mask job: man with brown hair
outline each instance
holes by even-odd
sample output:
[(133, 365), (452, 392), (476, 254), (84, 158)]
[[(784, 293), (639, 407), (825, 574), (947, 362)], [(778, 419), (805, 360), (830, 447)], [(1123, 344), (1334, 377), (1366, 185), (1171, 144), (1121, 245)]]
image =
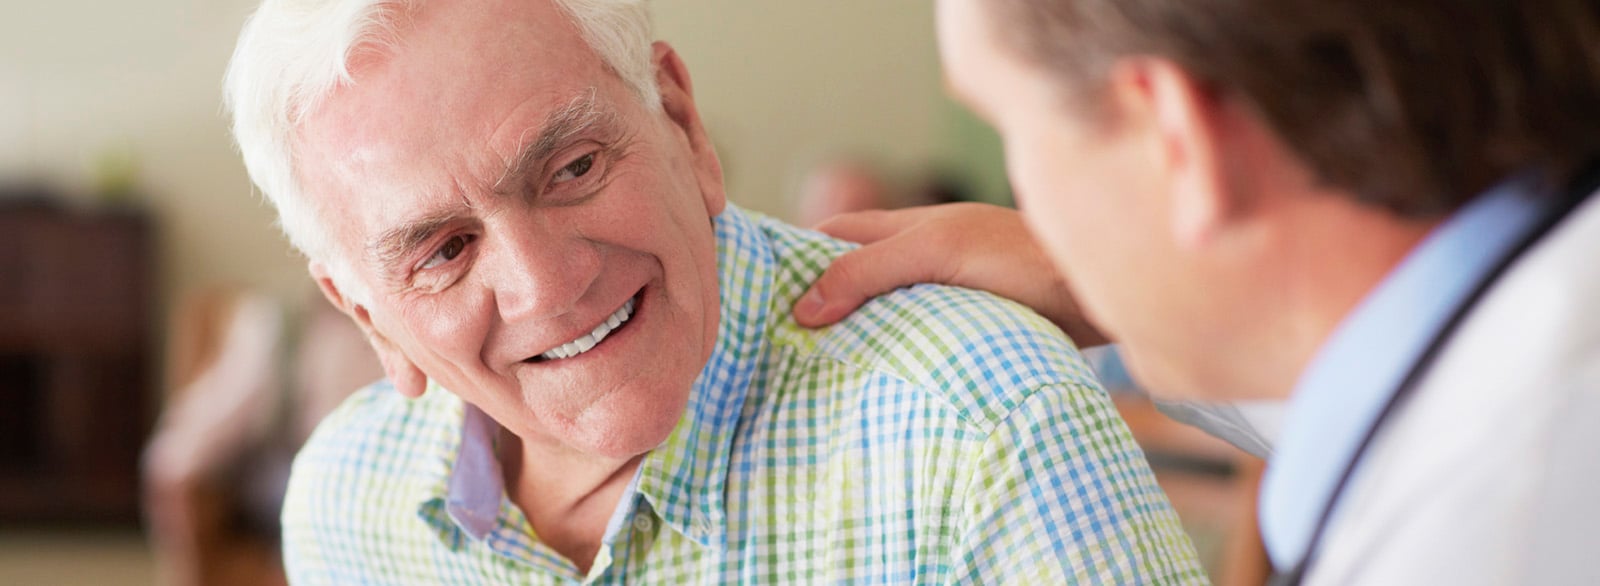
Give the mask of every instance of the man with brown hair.
[[(1590, 494), (1600, 475), (1600, 314), (1591, 301), (1600, 298), (1600, 206), (1595, 158), (1600, 149), (1600, 6), (1591, 0), (1380, 1), (1263, 0), (940, 0), (939, 21), (945, 68), (954, 91), (1004, 136), (1024, 221), (1042, 250), (1015, 236), (1018, 216), (1000, 210), (932, 209), (848, 216), (827, 225), (829, 232), (877, 243), (840, 259), (795, 309), (803, 324), (834, 320), (870, 292), (928, 279), (989, 288), (1037, 306), (1070, 331), (1118, 340), (1141, 382), (1176, 399), (1288, 398), (1288, 413), (1264, 482), (1260, 512), (1264, 541), (1284, 581), (1323, 584), (1542, 584), (1599, 582), (1600, 503)], [(1070, 277), (1071, 296), (1039, 273), (1051, 265)]]

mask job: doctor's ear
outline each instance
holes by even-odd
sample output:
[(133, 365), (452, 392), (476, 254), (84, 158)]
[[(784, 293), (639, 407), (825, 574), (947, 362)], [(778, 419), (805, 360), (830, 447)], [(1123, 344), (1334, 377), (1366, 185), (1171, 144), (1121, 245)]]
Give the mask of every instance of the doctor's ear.
[(1170, 194), (1168, 220), (1172, 239), (1185, 248), (1205, 247), (1249, 211), (1250, 203), (1244, 193), (1236, 189), (1229, 172), (1230, 156), (1234, 140), (1230, 127), (1227, 106), (1215, 91), (1176, 63), (1160, 58), (1127, 58), (1113, 67), (1110, 78), (1113, 95), (1126, 122), (1149, 138), (1152, 169), (1158, 172), (1166, 192)]
[(325, 265), (318, 261), (311, 261), (308, 266), (309, 271), (320, 290), (331, 304), (351, 318), (365, 335), (380, 361), (388, 378), (399, 393), (410, 398), (420, 397), (426, 390), (427, 376), (409, 359), (401, 348), (375, 328), (369, 310), (344, 293)]

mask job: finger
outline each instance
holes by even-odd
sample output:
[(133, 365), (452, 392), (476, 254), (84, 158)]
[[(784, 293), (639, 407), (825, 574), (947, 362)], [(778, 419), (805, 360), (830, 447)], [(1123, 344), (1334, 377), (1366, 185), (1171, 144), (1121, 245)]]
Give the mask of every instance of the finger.
[(926, 208), (906, 208), (898, 210), (870, 210), (836, 215), (817, 225), (815, 229), (836, 238), (864, 244), (874, 243), (901, 233), (922, 219)]
[(794, 306), (796, 322), (805, 327), (822, 327), (836, 323), (854, 311), (869, 299), (900, 287), (934, 279), (935, 268), (927, 255), (912, 254), (905, 248), (917, 244), (910, 239), (890, 238), (861, 248), (837, 257)]

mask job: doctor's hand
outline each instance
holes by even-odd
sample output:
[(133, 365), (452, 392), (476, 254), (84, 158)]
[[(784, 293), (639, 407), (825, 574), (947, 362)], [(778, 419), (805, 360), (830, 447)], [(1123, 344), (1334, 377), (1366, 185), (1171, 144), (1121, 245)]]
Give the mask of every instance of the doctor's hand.
[(837, 258), (794, 307), (795, 320), (805, 327), (820, 327), (838, 322), (870, 298), (896, 288), (922, 282), (930, 282), (985, 290), (1031, 307), (1066, 332), (1082, 348), (1108, 343), (1107, 338), (1085, 319), (1061, 277), (1028, 232), (1017, 211), (985, 204), (958, 203), (887, 211), (868, 211), (839, 215), (824, 222), (816, 228), (834, 237), (861, 243), (865, 246)]

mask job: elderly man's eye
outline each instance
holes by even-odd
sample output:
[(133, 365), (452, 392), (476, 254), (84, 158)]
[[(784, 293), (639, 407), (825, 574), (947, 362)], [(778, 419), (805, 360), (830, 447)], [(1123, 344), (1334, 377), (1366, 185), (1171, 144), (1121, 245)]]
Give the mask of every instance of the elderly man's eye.
[(458, 235), (451, 238), (447, 241), (430, 257), (418, 268), (423, 269), (433, 268), (456, 258), (464, 251), (465, 247), (470, 241), (470, 237)]
[(585, 175), (592, 169), (595, 161), (595, 154), (591, 153), (584, 156), (576, 160), (564, 167), (552, 178), (552, 182), (557, 184), (562, 183), (576, 179)]

